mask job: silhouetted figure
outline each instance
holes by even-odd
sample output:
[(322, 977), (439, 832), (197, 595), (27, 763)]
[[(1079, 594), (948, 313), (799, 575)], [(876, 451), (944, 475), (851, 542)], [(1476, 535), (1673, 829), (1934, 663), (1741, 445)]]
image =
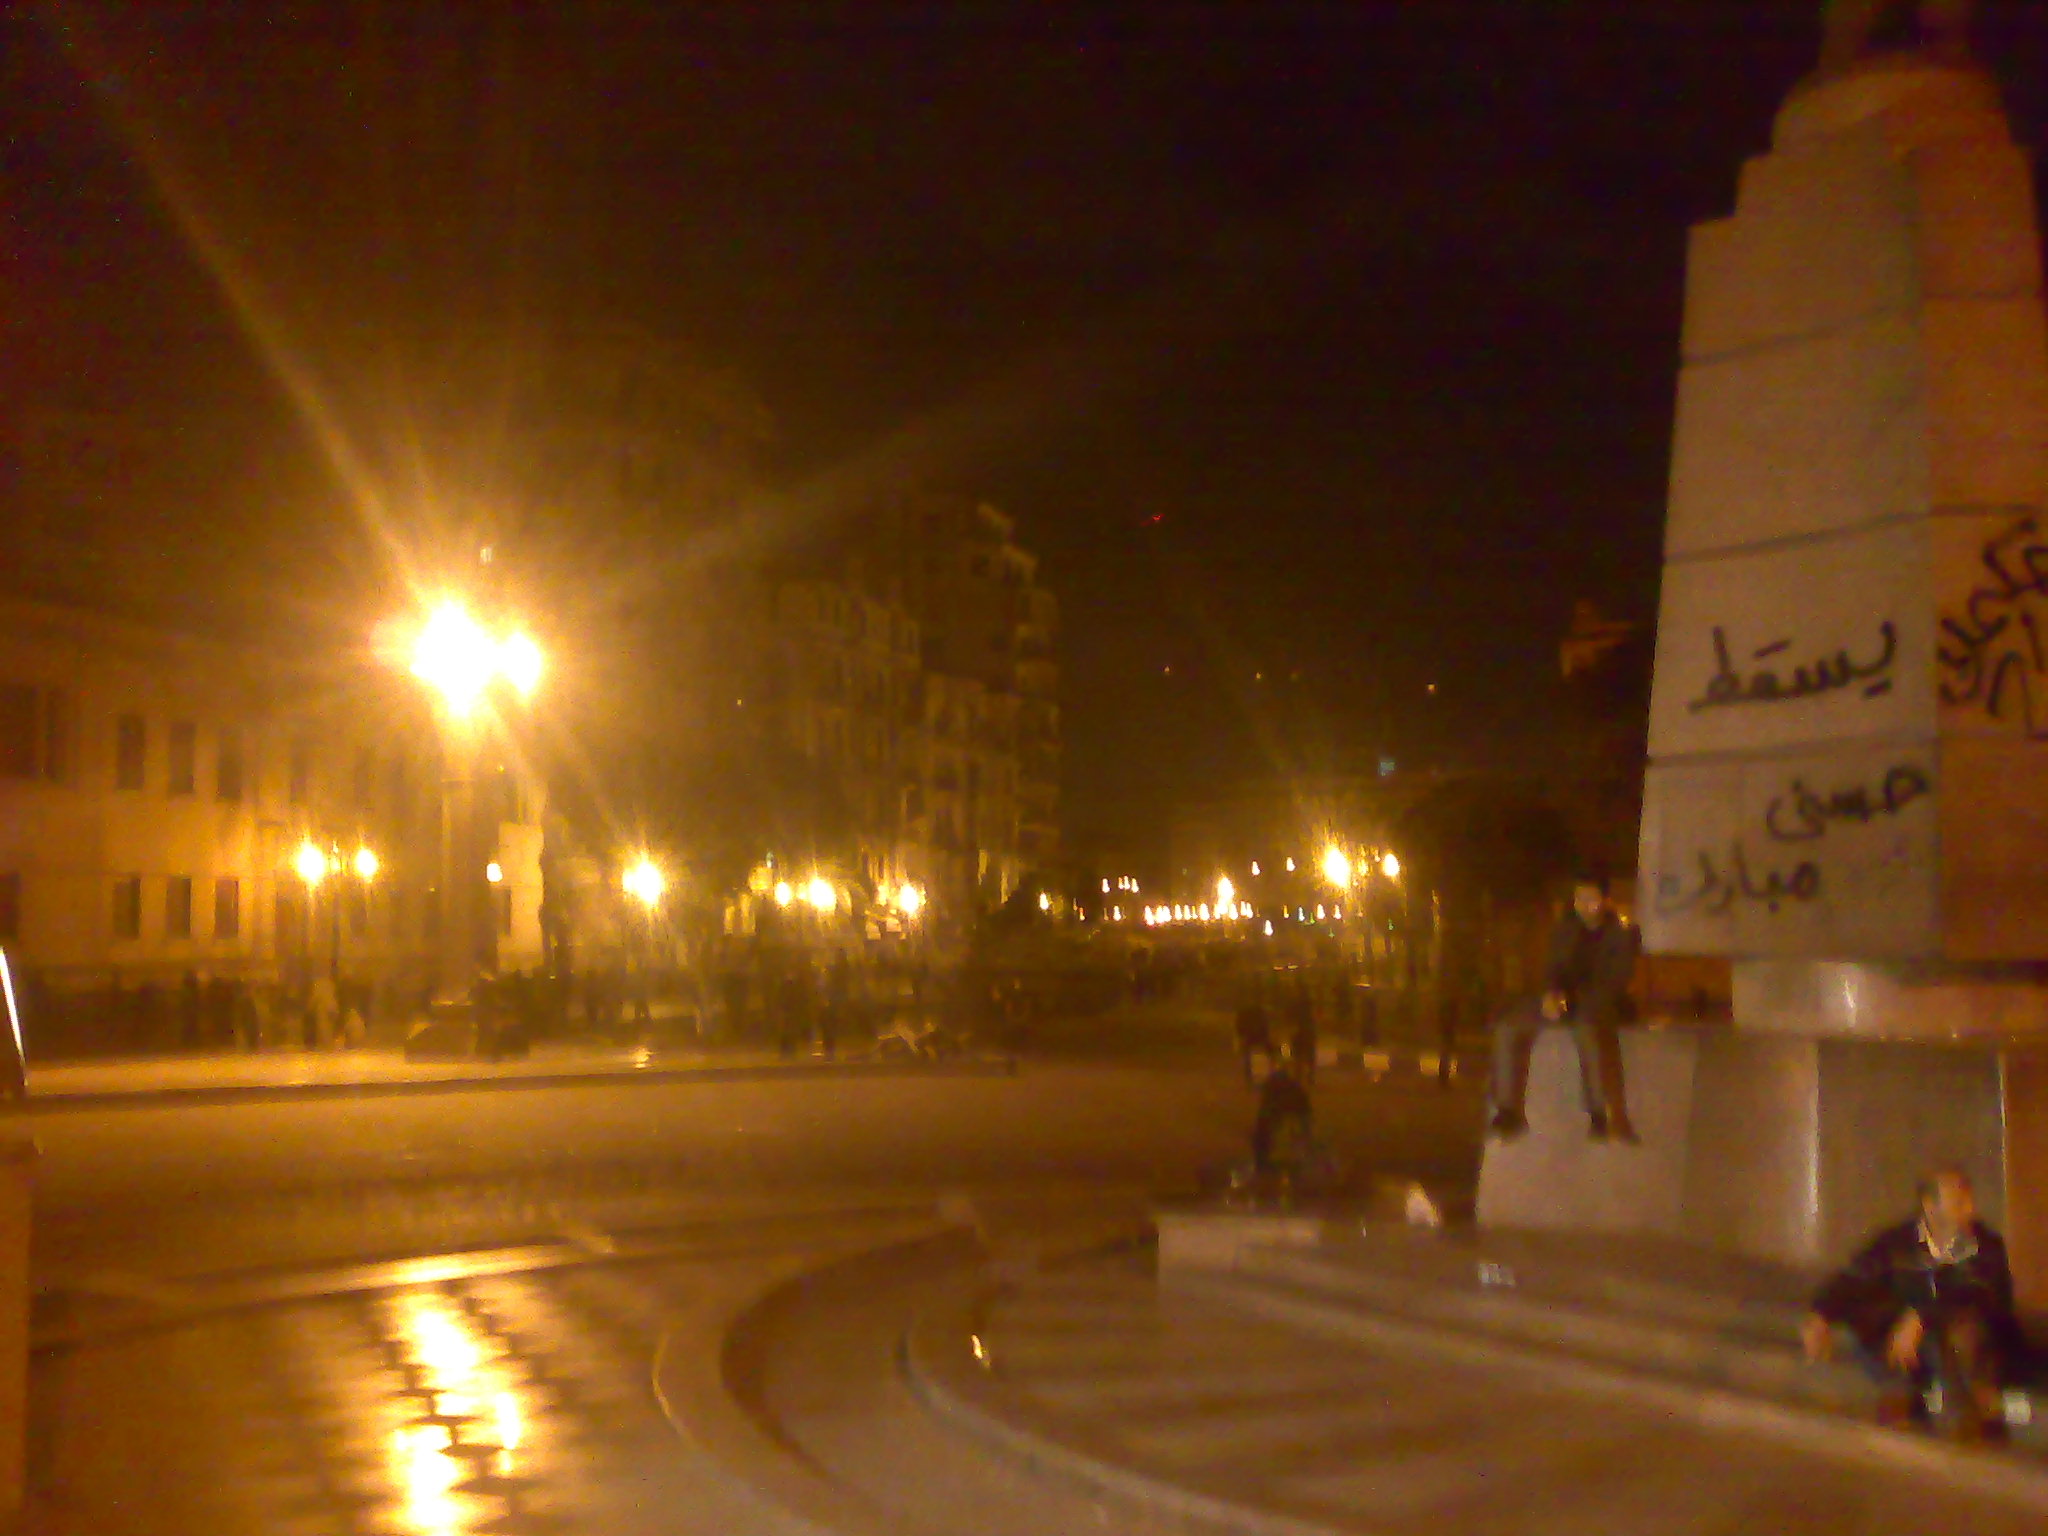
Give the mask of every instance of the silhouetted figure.
[(744, 1039), (748, 1031), (747, 1008), (748, 983), (745, 972), (736, 965), (728, 963), (719, 973), (717, 980), (721, 995), (724, 1027), (729, 1038), (736, 1040)]
[(1285, 1062), (1269, 1073), (1261, 1087), (1252, 1136), (1253, 1161), (1256, 1171), (1262, 1174), (1271, 1172), (1274, 1147), (1283, 1131), (1291, 1131), (1300, 1146), (1305, 1148), (1312, 1133), (1312, 1108), (1309, 1090)]
[(851, 964), (847, 953), (841, 949), (834, 957), (827, 974), (826, 999), (820, 1022), (819, 1042), (823, 1055), (829, 1059), (836, 1057), (836, 1045), (839, 1034), (850, 1027), (853, 1008), (853, 980)]
[(809, 1040), (812, 1036), (815, 1005), (815, 988), (808, 960), (793, 963), (780, 979), (777, 1002), (778, 1053), (786, 1059), (795, 1057), (800, 1042)]
[(1286, 1017), (1288, 1028), (1288, 1051), (1295, 1073), (1305, 1087), (1313, 1088), (1318, 1042), (1317, 1029), (1313, 997), (1307, 980), (1304, 976), (1297, 978), (1286, 1005)]
[(200, 1047), (203, 1018), (203, 992), (201, 980), (195, 972), (188, 970), (181, 977), (177, 999), (176, 1014), (177, 1043), (182, 1049), (196, 1050)]
[(1249, 1086), (1257, 1082), (1254, 1057), (1263, 1054), (1270, 1058), (1273, 1052), (1270, 1023), (1264, 1005), (1254, 997), (1238, 1009), (1235, 1023), (1236, 1039), (1245, 1083)]
[(232, 1050), (236, 1043), (235, 1008), (236, 983), (223, 975), (215, 974), (206, 984), (203, 1007), (203, 1026), (204, 1044), (212, 1049)]

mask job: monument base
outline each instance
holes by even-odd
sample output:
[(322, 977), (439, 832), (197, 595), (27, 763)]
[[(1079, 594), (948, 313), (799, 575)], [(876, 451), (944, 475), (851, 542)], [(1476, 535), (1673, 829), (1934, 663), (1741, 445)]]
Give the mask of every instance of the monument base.
[(1553, 1027), (1538, 1034), (1532, 1055), (1526, 1105), (1530, 1131), (1511, 1141), (1489, 1141), (1482, 1162), (1476, 1213), (1481, 1225), (1679, 1235), (1699, 1031), (1684, 1029), (1631, 1029), (1620, 1032), (1627, 1101), (1640, 1144), (1591, 1141), (1581, 1096), (1578, 1057), (1571, 1032)]
[(1546, 1030), (1532, 1058), (1527, 1136), (1487, 1145), (1481, 1172), (1477, 1219), (1486, 1226), (1656, 1233), (1806, 1268), (1838, 1262), (1872, 1231), (1911, 1212), (1916, 1177), (1933, 1164), (1959, 1164), (1974, 1179), (1983, 1218), (2006, 1233), (2021, 1300), (2031, 1308), (2048, 1308), (2048, 1053), (2037, 1047), (1961, 1047), (1879, 1040), (1819, 1039), (1712, 1029), (1625, 1030), (1622, 1035), (1629, 1101), (1641, 1146), (1589, 1142), (1579, 1099), (1577, 1060), (1568, 1034)]

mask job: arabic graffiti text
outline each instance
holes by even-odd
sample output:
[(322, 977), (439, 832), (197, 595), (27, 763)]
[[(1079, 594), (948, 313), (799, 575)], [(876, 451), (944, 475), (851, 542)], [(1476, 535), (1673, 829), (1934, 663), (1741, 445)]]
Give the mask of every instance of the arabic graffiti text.
[(1879, 624), (1877, 652), (1866, 660), (1853, 659), (1846, 647), (1795, 666), (1787, 676), (1776, 659), (1792, 649), (1791, 639), (1777, 639), (1753, 650), (1749, 660), (1769, 664), (1744, 672), (1734, 663), (1725, 627), (1717, 625), (1711, 630), (1717, 667), (1700, 696), (1687, 704), (1691, 713), (1722, 707), (1788, 702), (1858, 686), (1866, 699), (1892, 691), (1891, 671), (1897, 652), (1897, 630), (1892, 620)]
[(2044, 656), (2040, 599), (2048, 595), (2048, 543), (2043, 543), (2036, 515), (2021, 515), (1980, 548), (1980, 577), (1960, 610), (1943, 613), (1937, 649), (1942, 703), (1977, 706), (1994, 721), (2017, 723), (2031, 738), (2048, 738), (2048, 656)]

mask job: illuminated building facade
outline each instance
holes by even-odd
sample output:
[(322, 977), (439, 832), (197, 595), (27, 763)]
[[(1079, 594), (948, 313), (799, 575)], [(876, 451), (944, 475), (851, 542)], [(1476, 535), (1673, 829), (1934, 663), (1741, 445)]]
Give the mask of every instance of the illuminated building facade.
[[(0, 944), (56, 993), (178, 984), (187, 973), (291, 984), (337, 964), (343, 978), (403, 992), (431, 981), (436, 950), (441, 763), (438, 734), (417, 684), (370, 662), (334, 668), (231, 647), (73, 607), (0, 600)], [(507, 971), (539, 964), (543, 792), (533, 776), (498, 752), (485, 752), (477, 785), (490, 860), (499, 870), (479, 964)], [(293, 861), (307, 841), (337, 857), (311, 894)], [(358, 847), (376, 855), (372, 879), (355, 873)]]

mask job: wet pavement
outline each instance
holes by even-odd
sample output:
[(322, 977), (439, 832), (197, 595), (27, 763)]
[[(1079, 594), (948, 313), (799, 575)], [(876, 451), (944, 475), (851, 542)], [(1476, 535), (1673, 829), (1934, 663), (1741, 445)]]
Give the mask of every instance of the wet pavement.
[(731, 1274), (731, 1260), (674, 1260), (484, 1276), (219, 1315), (39, 1357), (34, 1378), (33, 1496), (26, 1531), (41, 1536), (126, 1532), (266, 1536), (296, 1532), (428, 1536), (480, 1533), (735, 1533), (756, 1529), (761, 1512), (695, 1458), (661, 1414), (649, 1373), (665, 1318)]
[[(1053, 1200), (1170, 1188), (1239, 1145), (1250, 1102), (1226, 1062), (1220, 1071), (1051, 1068), (1013, 1077), (826, 1077), (683, 1083), (597, 1082), (516, 1092), (169, 1105), (39, 1116), (36, 1264), (46, 1345), (35, 1360), (31, 1466), (34, 1536), (137, 1532), (672, 1532), (785, 1533), (790, 1530), (663, 1420), (650, 1380), (664, 1319), (818, 1244), (835, 1211), (862, 1229), (921, 1200), (922, 1219), (969, 1191), (1014, 1190)], [(1451, 1096), (1371, 1084), (1361, 1076), (1328, 1091), (1329, 1123), (1361, 1156), (1466, 1158), (1470, 1107)], [(525, 1242), (586, 1250), (561, 1265), (406, 1271), (407, 1257)], [(608, 1243), (681, 1230), (684, 1251), (626, 1262), (605, 1257)], [(842, 1419), (880, 1447), (919, 1421)], [(388, 1259), (389, 1272), (321, 1281), (314, 1269)]]

